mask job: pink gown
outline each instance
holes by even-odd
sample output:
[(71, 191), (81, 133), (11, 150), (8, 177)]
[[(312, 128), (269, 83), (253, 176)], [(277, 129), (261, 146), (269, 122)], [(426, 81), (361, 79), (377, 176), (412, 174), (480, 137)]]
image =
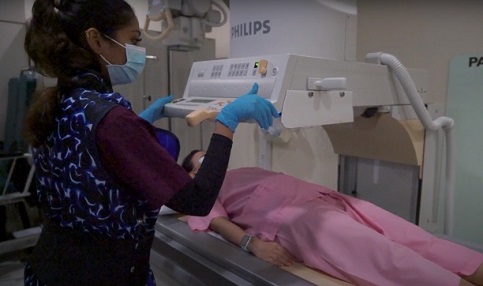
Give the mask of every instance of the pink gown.
[(188, 217), (188, 223), (191, 229), (197, 231), (207, 231), (212, 218), (222, 216), (227, 217), (247, 232), (267, 241), (276, 241), (307, 266), (320, 270), (330, 275), (357, 285), (379, 285), (383, 286), (398, 285), (424, 286), (433, 285), (458, 285), (460, 279), (458, 275), (471, 275), (483, 261), (483, 254), (451, 242), (439, 239), (415, 225), (372, 204), (281, 173), (276, 173), (257, 168), (243, 168), (228, 172), (216, 203), (209, 215), (205, 217)]

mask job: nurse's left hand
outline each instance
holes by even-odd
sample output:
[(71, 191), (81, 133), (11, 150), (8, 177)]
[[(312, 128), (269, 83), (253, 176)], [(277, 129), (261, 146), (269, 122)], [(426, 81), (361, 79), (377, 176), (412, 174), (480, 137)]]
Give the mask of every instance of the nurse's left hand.
[(164, 117), (165, 117), (163, 113), (165, 105), (170, 102), (173, 101), (173, 95), (169, 95), (169, 96), (159, 98), (152, 103), (149, 107), (139, 114), (140, 117), (146, 120), (152, 124), (156, 121)]

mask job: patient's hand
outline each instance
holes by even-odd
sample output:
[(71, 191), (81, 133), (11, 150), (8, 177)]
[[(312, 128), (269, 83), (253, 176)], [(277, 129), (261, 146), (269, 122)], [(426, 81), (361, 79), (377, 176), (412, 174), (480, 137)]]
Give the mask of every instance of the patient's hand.
[(278, 266), (291, 266), (295, 262), (295, 258), (286, 250), (276, 242), (267, 242), (257, 238), (253, 237), (252, 241), (249, 246), (250, 251), (256, 256), (261, 259), (265, 261), (269, 262)]

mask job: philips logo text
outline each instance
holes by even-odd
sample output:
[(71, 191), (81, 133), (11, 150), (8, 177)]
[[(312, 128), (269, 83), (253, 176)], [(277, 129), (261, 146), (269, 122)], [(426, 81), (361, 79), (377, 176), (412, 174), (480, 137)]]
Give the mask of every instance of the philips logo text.
[(231, 29), (231, 37), (234, 38), (242, 37), (247, 36), (256, 35), (257, 33), (261, 33), (266, 34), (270, 33), (271, 28), (269, 24), (270, 24), (270, 20), (264, 20), (263, 22), (261, 21), (256, 21), (244, 23), (232, 26)]

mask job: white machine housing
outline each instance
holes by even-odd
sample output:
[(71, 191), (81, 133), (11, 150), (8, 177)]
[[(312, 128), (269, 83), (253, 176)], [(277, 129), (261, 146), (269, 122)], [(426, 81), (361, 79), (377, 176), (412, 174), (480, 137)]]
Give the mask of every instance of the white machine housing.
[[(271, 55), (195, 62), (192, 67), (183, 96), (172, 103), (166, 105), (165, 112), (169, 117), (183, 117), (196, 110), (203, 109), (218, 109), (228, 102), (250, 91), (254, 83), (258, 84), (258, 94), (271, 101), (282, 115), (282, 123), (287, 128), (294, 128), (353, 122), (354, 118), (354, 108), (361, 107), (404, 105), (410, 104), (399, 83), (394, 79), (386, 66), (357, 62), (335, 60), (290, 54)], [(425, 72), (420, 70), (409, 70), (411, 75), (424, 101), (427, 93), (427, 76)]]

